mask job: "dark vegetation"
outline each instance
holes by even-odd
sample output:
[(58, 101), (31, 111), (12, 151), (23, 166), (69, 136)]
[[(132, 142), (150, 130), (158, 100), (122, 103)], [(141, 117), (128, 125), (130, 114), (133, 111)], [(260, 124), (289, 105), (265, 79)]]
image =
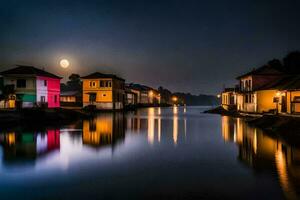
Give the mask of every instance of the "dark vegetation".
[(66, 91), (78, 91), (82, 92), (82, 83), (80, 79), (80, 75), (76, 74), (71, 74), (69, 77), (69, 81), (68, 79), (67, 83), (61, 83), (61, 91), (65, 92)]
[(178, 97), (179, 101), (181, 101), (188, 105), (188, 106), (205, 105), (210, 106), (219, 105), (220, 103), (219, 99), (216, 96), (212, 95), (198, 94), (200, 95), (193, 95), (189, 93), (174, 93), (174, 95)]
[(293, 51), (289, 53), (281, 60), (277, 59), (273, 59), (267, 62), (266, 66), (270, 66), (274, 68), (287, 74), (300, 74), (300, 51)]

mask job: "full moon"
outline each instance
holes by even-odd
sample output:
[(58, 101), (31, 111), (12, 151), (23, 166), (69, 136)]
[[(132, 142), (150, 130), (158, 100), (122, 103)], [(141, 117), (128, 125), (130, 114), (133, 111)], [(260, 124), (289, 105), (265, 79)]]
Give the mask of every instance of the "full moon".
[(60, 62), (60, 66), (63, 68), (67, 68), (69, 65), (69, 61), (66, 59), (62, 59)]

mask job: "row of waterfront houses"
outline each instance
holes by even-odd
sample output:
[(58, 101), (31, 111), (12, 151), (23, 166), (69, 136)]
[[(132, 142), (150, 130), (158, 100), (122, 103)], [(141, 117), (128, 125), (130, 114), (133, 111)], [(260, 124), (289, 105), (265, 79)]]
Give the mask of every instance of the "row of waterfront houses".
[(0, 108), (30, 108), (34, 107), (59, 108), (61, 104), (68, 105), (81, 105), (81, 107), (85, 107), (92, 106), (98, 109), (109, 110), (118, 110), (123, 109), (126, 105), (130, 106), (141, 105), (156, 105), (160, 104), (160, 95), (158, 91), (150, 87), (138, 84), (126, 84), (124, 79), (112, 74), (105, 74), (97, 72), (84, 76), (80, 77), (82, 84), (80, 90), (72, 91), (61, 91), (61, 77), (41, 69), (31, 66), (24, 66), (18, 65), (17, 67), (4, 71), (0, 73), (2, 80), (2, 87), (0, 103)]
[(266, 113), (300, 114), (300, 76), (296, 74), (290, 74), (278, 68), (267, 65), (264, 66), (237, 77), (238, 85), (232, 88), (225, 88), (222, 93), (221, 96), (222, 107), (227, 110), (235, 110), (242, 113), (257, 113), (261, 114)]

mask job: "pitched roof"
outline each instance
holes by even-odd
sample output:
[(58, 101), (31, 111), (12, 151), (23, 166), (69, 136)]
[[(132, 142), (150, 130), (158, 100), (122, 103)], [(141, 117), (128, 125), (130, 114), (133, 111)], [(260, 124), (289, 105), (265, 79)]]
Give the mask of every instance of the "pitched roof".
[(224, 92), (232, 92), (236, 91), (236, 88), (224, 88)]
[(268, 90), (272, 89), (283, 90), (300, 90), (300, 76), (298, 75), (286, 75), (274, 80), (269, 82), (264, 85), (261, 86), (257, 88), (255, 88), (255, 91), (260, 90)]
[(61, 96), (76, 96), (81, 94), (81, 92), (79, 91), (61, 91), (60, 97)]
[(284, 73), (281, 71), (280, 70), (268, 65), (263, 65), (265, 66), (260, 67), (242, 75), (238, 76), (237, 79), (244, 78), (242, 77), (253, 75), (263, 75), (267, 76), (276, 75), (280, 75)]
[(291, 76), (287, 76), (283, 78), (276, 83), (275, 83), (273, 87), (280, 90), (300, 90), (300, 76), (298, 75), (289, 75)]
[(6, 75), (26, 75), (43, 76), (53, 78), (61, 79), (62, 78), (53, 74), (38, 68), (31, 66), (18, 65), (15, 68), (0, 72), (0, 74), (5, 76)]
[(90, 74), (86, 76), (80, 77), (83, 79), (91, 79), (104, 78), (108, 78), (117, 79), (122, 81), (126, 81), (124, 79), (112, 74), (104, 74), (99, 72), (95, 72), (95, 73)]
[(143, 85), (134, 83), (129, 83), (131, 84), (127, 84), (126, 87), (132, 89), (145, 91), (154, 90), (153, 88)]

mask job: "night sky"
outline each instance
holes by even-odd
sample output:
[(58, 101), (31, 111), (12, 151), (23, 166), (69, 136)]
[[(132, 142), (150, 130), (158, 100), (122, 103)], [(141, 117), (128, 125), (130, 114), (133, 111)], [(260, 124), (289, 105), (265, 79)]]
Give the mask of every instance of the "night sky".
[[(189, 0), (174, 1), (162, 0), (116, 1), (112, 0), (102, 1), (63, 1), (34, 1), (30, 0), (22, 1), (11, 0), (7, 1), (2, 0), (0, 6), (0, 70), (5, 69), (15, 64), (23, 64), (41, 66), (47, 70), (62, 76), (66, 76), (73, 72), (83, 75), (96, 71), (108, 73), (115, 73), (130, 82), (137, 82), (156, 87), (161, 85), (173, 91), (190, 92), (196, 94), (202, 93), (215, 94), (221, 90), (224, 84), (228, 87), (235, 82), (234, 78), (241, 73), (253, 68), (258, 67), (273, 58), (281, 58), (291, 51), (300, 49), (300, 1), (253, 1)], [(59, 61), (63, 58), (70, 60), (71, 66), (66, 70), (59, 67)]]

